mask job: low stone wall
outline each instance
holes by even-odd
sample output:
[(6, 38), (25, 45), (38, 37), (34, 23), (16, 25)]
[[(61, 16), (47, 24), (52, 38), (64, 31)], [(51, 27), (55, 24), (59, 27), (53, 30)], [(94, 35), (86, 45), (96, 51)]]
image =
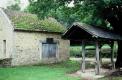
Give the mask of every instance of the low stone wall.
[(0, 60), (0, 67), (7, 67), (11, 66), (11, 60), (13, 59), (9, 58), (4, 59)]

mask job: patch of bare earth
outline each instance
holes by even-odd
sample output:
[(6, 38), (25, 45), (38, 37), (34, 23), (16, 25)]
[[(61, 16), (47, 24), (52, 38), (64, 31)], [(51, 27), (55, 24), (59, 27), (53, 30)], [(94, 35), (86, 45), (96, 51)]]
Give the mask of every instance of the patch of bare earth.
[[(85, 71), (85, 73), (84, 73), (80, 70), (77, 71), (72, 73), (68, 74), (70, 76), (77, 77), (81, 77), (81, 80), (96, 80), (100, 78), (107, 77), (118, 76), (122, 76), (122, 70), (112, 70), (111, 67), (111, 62), (109, 58), (103, 58), (102, 61), (100, 73), (100, 75), (96, 75), (95, 72), (95, 68), (91, 67), (93, 68), (90, 68), (90, 65), (95, 65), (94, 62), (95, 59), (93, 58), (88, 58), (87, 57), (86, 62), (90, 64), (87, 66), (89, 66)], [(70, 58), (70, 60), (81, 62), (82, 58)], [(114, 60), (115, 62), (115, 59)]]
[(84, 74), (81, 70), (79, 70), (73, 73), (67, 74), (70, 76), (77, 77), (81, 77), (81, 80), (96, 80), (100, 78), (104, 77), (109, 74), (110, 74), (111, 71), (108, 69), (103, 69), (102, 67), (100, 74), (101, 75), (96, 75), (95, 73), (95, 69), (91, 68), (92, 69), (86, 69)]

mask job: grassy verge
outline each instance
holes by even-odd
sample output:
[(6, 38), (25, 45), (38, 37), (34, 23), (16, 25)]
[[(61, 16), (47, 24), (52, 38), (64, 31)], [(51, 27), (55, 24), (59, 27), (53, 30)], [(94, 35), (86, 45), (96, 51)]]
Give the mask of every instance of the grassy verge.
[(67, 75), (67, 73), (69, 73), (77, 70), (81, 67), (80, 66), (78, 62), (71, 61), (68, 61), (64, 62), (56, 64), (44, 65), (28, 66), (21, 67), (7, 68), (0, 68), (0, 80), (80, 80), (80, 77), (72, 77)]
[(100, 80), (122, 80), (122, 77), (107, 77), (99, 79)]

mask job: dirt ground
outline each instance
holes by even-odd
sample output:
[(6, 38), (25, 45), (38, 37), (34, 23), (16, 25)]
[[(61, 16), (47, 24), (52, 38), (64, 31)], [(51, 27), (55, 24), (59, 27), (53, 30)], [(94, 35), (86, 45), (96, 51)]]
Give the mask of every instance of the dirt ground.
[[(108, 76), (112, 75), (110, 76), (117, 75), (117, 72), (119, 76), (120, 72), (119, 71), (119, 74), (117, 70), (112, 70), (110, 65), (109, 62), (110, 64), (110, 59), (108, 58), (104, 58), (106, 59), (102, 59), (102, 63), (107, 63), (105, 64), (101, 64), (100, 75), (96, 75), (95, 70), (95, 68), (91, 67), (90, 69), (90, 67), (85, 70), (85, 73), (84, 73), (80, 70), (77, 71), (72, 73), (68, 74), (70, 76), (77, 77), (81, 77), (82, 79), (83, 80), (96, 80), (103, 77)], [(92, 65), (95, 65), (91, 62), (94, 62), (95, 59), (93, 58), (89, 59), (91, 58), (86, 58), (86, 62), (92, 63)], [(82, 58), (70, 58), (70, 60), (78, 61), (81, 62)], [(114, 60), (115, 62), (115, 59)]]
[(109, 74), (110, 74), (111, 71), (109, 69), (105, 69), (101, 68), (101, 70), (100, 75), (96, 75), (95, 73), (95, 69), (91, 68), (92, 69), (86, 69), (84, 74), (81, 70), (79, 70), (73, 73), (67, 75), (75, 77), (81, 77), (82, 79), (83, 80), (96, 80), (100, 78), (104, 77)]

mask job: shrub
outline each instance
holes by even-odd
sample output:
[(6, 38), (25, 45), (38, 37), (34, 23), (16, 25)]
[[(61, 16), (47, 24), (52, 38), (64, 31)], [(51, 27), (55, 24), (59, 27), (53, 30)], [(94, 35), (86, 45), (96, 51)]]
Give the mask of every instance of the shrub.
[[(73, 57), (82, 57), (82, 47), (80, 46), (71, 46), (70, 49), (70, 56)], [(110, 52), (111, 49), (109, 45), (106, 44), (103, 46), (102, 47), (100, 50), (100, 55), (101, 57), (110, 58), (111, 53)], [(95, 46), (86, 46), (86, 52), (85, 56), (88, 57), (95, 57)], [(114, 57), (118, 56), (116, 55), (118, 54), (114, 54)], [(117, 51), (117, 46), (116, 49), (115, 51)]]

